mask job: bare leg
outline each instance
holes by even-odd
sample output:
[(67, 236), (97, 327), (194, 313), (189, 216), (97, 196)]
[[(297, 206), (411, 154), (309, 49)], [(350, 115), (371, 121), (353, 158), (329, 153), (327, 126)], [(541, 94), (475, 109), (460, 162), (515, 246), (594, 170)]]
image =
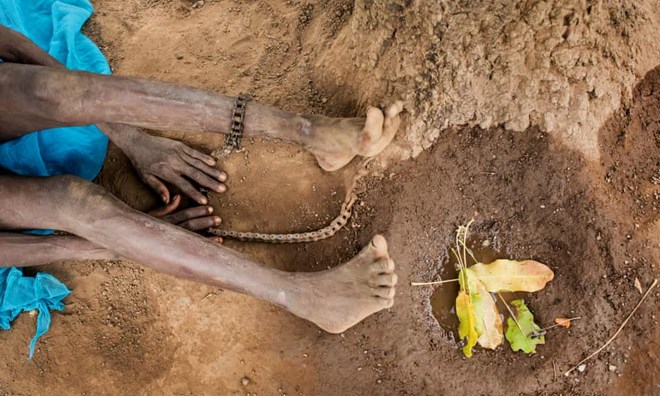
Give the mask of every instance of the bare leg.
[[(0, 95), (0, 119), (5, 139), (14, 138), (24, 133), (44, 128), (102, 123), (120, 123), (162, 130), (193, 130), (217, 132), (228, 132), (234, 100), (223, 95), (199, 89), (141, 79), (99, 75), (41, 66), (2, 63), (0, 67), (0, 90), (7, 93)], [(372, 107), (365, 118), (332, 119), (327, 117), (298, 115), (250, 102), (244, 123), (245, 136), (275, 138), (302, 145), (314, 153), (323, 169), (334, 170), (344, 165), (356, 155), (374, 156), (391, 141), (399, 125), (399, 114), (403, 103), (397, 102), (388, 109), (385, 115), (378, 109)]]
[[(33, 178), (13, 176), (0, 176), (0, 229), (53, 228), (64, 230), (79, 236), (98, 246), (162, 272), (244, 293), (283, 307), (298, 316), (311, 321), (329, 332), (342, 332), (373, 313), (392, 306), (395, 292), (396, 276), (393, 272), (395, 263), (389, 258), (385, 239), (377, 235), (359, 256), (345, 264), (330, 270), (314, 273), (288, 273), (259, 265), (237, 253), (207, 240), (193, 233), (133, 210), (96, 185), (71, 176), (44, 178)], [(12, 256), (11, 252), (0, 251), (0, 262), (5, 254)]]

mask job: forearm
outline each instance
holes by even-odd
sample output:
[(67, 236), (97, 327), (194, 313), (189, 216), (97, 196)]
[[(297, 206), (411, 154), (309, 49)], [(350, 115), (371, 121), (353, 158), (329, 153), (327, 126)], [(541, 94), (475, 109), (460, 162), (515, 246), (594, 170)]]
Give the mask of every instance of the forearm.
[(118, 258), (118, 256), (83, 239), (75, 236), (39, 236), (24, 234), (0, 232), (0, 267), (13, 266), (30, 266), (47, 264), (66, 260), (81, 259), (111, 259)]

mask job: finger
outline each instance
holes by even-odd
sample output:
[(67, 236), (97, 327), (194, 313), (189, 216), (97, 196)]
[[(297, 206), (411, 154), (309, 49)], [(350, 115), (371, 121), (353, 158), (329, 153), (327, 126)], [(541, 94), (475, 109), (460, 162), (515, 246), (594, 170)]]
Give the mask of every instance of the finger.
[(194, 168), (189, 167), (182, 170), (185, 175), (196, 182), (201, 186), (209, 188), (219, 193), (226, 191), (225, 185)]
[(153, 210), (147, 213), (151, 215), (151, 216), (164, 219), (165, 216), (177, 209), (181, 201), (180, 195), (175, 195), (171, 202), (164, 206)]
[(226, 173), (219, 170), (206, 164), (200, 160), (189, 156), (183, 156), (184, 161), (190, 165), (202, 171), (208, 175), (222, 182), (226, 181), (227, 177)]
[(194, 231), (198, 231), (206, 229), (212, 227), (220, 225), (221, 221), (220, 217), (216, 216), (209, 216), (205, 217), (195, 218), (184, 222), (178, 225), (189, 230)]
[(216, 160), (212, 157), (203, 153), (200, 152), (187, 146), (184, 146), (184, 152), (190, 156), (194, 158), (198, 159), (210, 166), (214, 166), (216, 164)]
[(213, 212), (213, 208), (209, 206), (198, 206), (190, 208), (171, 214), (167, 216), (163, 217), (163, 220), (176, 224), (184, 222), (191, 219), (203, 217), (208, 216)]
[(188, 181), (181, 176), (177, 174), (168, 172), (166, 181), (167, 180), (173, 184), (178, 188), (186, 195), (191, 198), (196, 202), (202, 205), (207, 205), (208, 201), (207, 197), (205, 196), (199, 191)]
[(215, 242), (221, 244), (223, 243), (223, 238), (221, 237), (211, 237), (210, 239)]
[(155, 176), (150, 174), (140, 174), (142, 180), (156, 192), (160, 197), (163, 202), (167, 204), (170, 200), (170, 195), (169, 191), (165, 185)]

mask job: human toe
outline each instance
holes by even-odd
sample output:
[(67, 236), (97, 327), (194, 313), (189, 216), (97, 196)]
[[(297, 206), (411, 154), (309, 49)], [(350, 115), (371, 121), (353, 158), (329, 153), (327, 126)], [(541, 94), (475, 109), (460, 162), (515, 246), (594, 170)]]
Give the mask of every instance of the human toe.
[(392, 287), (396, 285), (398, 281), (398, 276), (393, 273), (384, 274), (378, 275), (372, 278), (372, 285), (376, 287)]

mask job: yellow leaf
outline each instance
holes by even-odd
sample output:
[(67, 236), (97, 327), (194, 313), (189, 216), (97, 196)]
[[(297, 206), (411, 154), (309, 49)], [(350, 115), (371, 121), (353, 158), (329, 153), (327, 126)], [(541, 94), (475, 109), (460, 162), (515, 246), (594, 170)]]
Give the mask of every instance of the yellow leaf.
[(469, 295), (463, 290), (461, 290), (456, 299), (456, 313), (459, 319), (459, 337), (465, 340), (465, 345), (463, 348), (463, 352), (467, 358), (472, 356), (472, 347), (476, 344), (478, 336), (476, 329), (476, 325), (477, 321), (474, 306)]
[(480, 298), (473, 298), (477, 319), (481, 324), (481, 332), (478, 339), (478, 343), (481, 347), (489, 349), (496, 349), (503, 341), (503, 325), (502, 320), (496, 306), (496, 302), (490, 293), (486, 289), (481, 281), (476, 280), (476, 293)]
[(469, 268), (473, 273), (484, 285), (489, 292), (502, 292), (506, 291), (515, 292), (519, 291), (528, 292), (534, 292), (543, 289), (548, 282), (553, 279), (554, 273), (545, 265), (533, 260), (517, 261), (501, 259), (488, 264), (478, 263)]
[(571, 319), (565, 318), (556, 318), (555, 321), (556, 324), (563, 327), (568, 328), (571, 326)]

